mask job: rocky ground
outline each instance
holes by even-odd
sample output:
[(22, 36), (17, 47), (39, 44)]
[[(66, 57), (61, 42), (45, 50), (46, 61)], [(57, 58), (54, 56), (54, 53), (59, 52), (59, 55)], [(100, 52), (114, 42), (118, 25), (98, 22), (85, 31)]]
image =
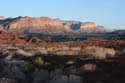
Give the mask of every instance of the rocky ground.
[[(117, 40), (114, 44), (113, 42), (112, 47), (102, 46), (97, 46), (100, 41), (97, 41), (94, 43), (96, 41), (90, 42), (95, 44), (93, 46), (88, 42), (82, 42), (76, 43), (78, 42), (72, 42), (72, 44), (68, 42), (63, 43), (59, 42), (55, 42), (41, 43), (37, 43), (13, 44), (1, 44), (0, 47), (0, 83), (123, 83), (125, 82), (124, 78), (125, 74), (125, 66), (124, 68), (125, 60), (124, 62), (125, 56), (124, 58), (125, 53), (124, 46), (124, 42), (121, 43), (121, 41), (117, 43)], [(122, 48), (120, 49), (113, 47), (115, 44), (119, 47), (121, 46)], [(89, 45), (87, 46), (83, 46), (87, 43)], [(109, 41), (107, 44), (105, 42), (104, 45), (108, 45)], [(110, 43), (112, 42), (114, 41), (110, 41)]]

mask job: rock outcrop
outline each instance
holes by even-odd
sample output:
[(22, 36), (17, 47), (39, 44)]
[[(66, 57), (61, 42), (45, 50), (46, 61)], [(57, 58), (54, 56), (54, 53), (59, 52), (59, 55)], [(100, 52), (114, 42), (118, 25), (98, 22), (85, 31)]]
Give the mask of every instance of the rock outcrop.
[(11, 32), (12, 33), (8, 32), (10, 33), (6, 32), (0, 31), (0, 44), (12, 44), (17, 43), (21, 44), (26, 43), (26, 37), (20, 34), (13, 33)]
[(91, 33), (96, 32), (108, 32), (112, 31), (112, 30), (103, 26), (97, 26), (96, 23), (92, 22), (82, 22), (72, 21), (68, 21), (64, 23), (63, 24), (64, 28), (68, 31), (78, 32), (76, 33), (80, 32), (85, 33), (90, 33), (93, 32)]
[(18, 17), (18, 18), (4, 26), (4, 28), (11, 32), (14, 32), (25, 33), (23, 32), (28, 33), (42, 33), (40, 32), (44, 33), (47, 32), (45, 33), (58, 32), (56, 33), (60, 32), (60, 33), (64, 31), (62, 25), (61, 21), (57, 19), (51, 19), (47, 17), (34, 18), (28, 17)]
[(95, 32), (105, 32), (109, 29), (105, 29), (105, 27), (101, 28), (96, 26), (96, 23), (92, 22), (86, 22), (70, 21), (62, 21), (59, 19), (53, 19), (46, 17), (42, 17), (36, 18), (25, 16), (27, 17), (20, 17), (22, 16), (15, 18), (9, 18), (2, 20), (0, 20), (0, 28), (1, 30), (5, 30), (10, 32), (25, 33), (36, 33), (51, 34), (62, 34), (72, 32), (70, 33), (83, 32), (88, 32), (86, 33)]
[(80, 29), (87, 30), (95, 29), (96, 27), (96, 23), (92, 22), (83, 22), (85, 23), (81, 23), (80, 28)]

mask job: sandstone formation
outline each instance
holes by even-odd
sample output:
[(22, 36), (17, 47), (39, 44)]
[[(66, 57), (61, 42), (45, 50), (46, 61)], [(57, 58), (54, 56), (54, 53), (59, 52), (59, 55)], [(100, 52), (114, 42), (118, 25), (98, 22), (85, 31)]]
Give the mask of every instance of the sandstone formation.
[(96, 28), (96, 23), (92, 22), (83, 22), (85, 23), (81, 23), (80, 29), (82, 29), (86, 31), (88, 31)]
[(8, 44), (21, 43), (19, 44), (23, 43), (27, 43), (26, 42), (25, 36), (19, 34), (13, 33), (9, 33), (0, 31), (0, 44)]
[(31, 17), (25, 16), (27, 17), (20, 17), (22, 16), (15, 18), (9, 18), (2, 20), (0, 20), (0, 29), (3, 30), (1, 29), (11, 32), (26, 33), (36, 33), (51, 34), (51, 33), (55, 34), (59, 33), (57, 34), (67, 33), (72, 32), (70, 33), (83, 32), (106, 32), (109, 30), (104, 28), (106, 27), (101, 28), (103, 27), (98, 27), (97, 28), (96, 23), (92, 22), (86, 22), (70, 21), (63, 21), (59, 19), (53, 19), (46, 17), (38, 17), (40, 18)]
[(37, 33), (44, 32), (42, 33), (47, 32), (45, 33), (51, 32), (49, 33), (53, 32), (57, 32), (55, 31), (59, 32), (64, 31), (62, 27), (61, 21), (56, 19), (51, 19), (47, 17), (34, 18), (28, 17), (17, 17), (19, 18), (11, 22), (4, 26), (6, 27), (3, 27), (9, 31), (14, 32), (20, 32), (18, 33), (22, 32), (21, 33), (23, 32), (28, 33), (32, 32), (33, 33)]

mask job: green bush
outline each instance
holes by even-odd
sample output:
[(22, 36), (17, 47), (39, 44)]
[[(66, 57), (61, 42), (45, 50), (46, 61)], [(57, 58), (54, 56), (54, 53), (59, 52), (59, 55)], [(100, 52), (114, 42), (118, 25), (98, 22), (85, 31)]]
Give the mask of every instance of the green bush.
[(43, 65), (44, 65), (44, 61), (42, 57), (38, 56), (40, 57), (38, 57), (34, 60), (33, 64), (35, 67), (39, 67)]

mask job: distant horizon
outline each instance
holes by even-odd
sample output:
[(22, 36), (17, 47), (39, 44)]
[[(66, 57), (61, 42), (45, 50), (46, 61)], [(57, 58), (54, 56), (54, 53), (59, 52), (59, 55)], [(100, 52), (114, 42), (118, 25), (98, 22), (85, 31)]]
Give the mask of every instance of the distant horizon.
[(98, 25), (102, 25), (113, 29), (125, 29), (125, 9), (125, 0), (92, 0), (71, 0), (73, 1), (67, 0), (31, 0), (19, 0), (21, 1), (13, 0), (10, 1), (6, 0), (2, 0), (0, 4), (0, 12), (1, 10), (0, 16), (11, 17), (26, 16), (35, 17), (39, 17), (44, 16), (52, 18), (59, 18), (63, 20), (69, 20), (85, 22), (94, 22), (98, 24)]

